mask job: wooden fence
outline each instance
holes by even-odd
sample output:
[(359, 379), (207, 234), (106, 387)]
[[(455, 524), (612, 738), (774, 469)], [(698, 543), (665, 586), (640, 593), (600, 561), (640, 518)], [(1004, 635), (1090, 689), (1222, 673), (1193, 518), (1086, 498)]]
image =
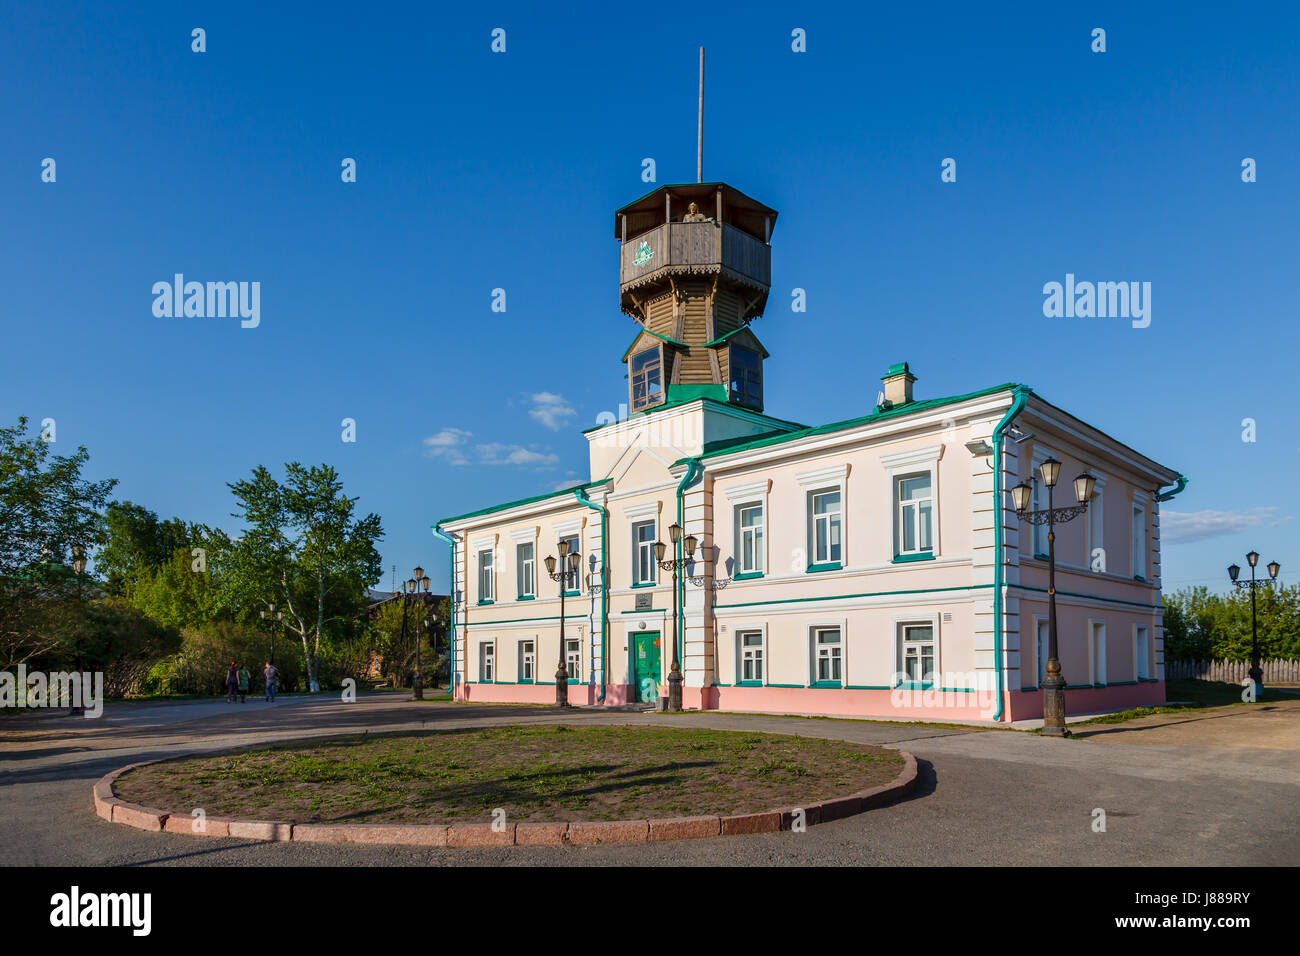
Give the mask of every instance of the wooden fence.
[[(1210, 681), (1240, 683), (1249, 677), (1250, 661), (1235, 661), (1215, 660), (1211, 661), (1165, 661), (1165, 679), (1196, 679)], [(1261, 661), (1264, 685), (1279, 683), (1300, 683), (1300, 660), (1274, 659)]]

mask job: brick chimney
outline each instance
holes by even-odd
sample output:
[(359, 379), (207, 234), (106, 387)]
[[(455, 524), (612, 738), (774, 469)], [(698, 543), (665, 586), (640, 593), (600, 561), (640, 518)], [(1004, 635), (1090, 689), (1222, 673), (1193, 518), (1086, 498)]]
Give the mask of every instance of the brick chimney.
[(897, 407), (913, 402), (913, 384), (917, 379), (910, 373), (908, 363), (902, 362), (890, 366), (883, 379), (885, 401), (889, 407)]

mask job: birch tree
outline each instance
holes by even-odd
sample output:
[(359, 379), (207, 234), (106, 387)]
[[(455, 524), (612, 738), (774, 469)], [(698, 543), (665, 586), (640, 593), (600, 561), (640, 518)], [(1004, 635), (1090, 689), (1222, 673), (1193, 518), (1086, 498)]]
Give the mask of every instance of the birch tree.
[(244, 533), (234, 544), (224, 584), (235, 603), (245, 608), (275, 606), (284, 612), (283, 626), (298, 638), (311, 691), (319, 691), (318, 670), (322, 640), (331, 625), (356, 613), (365, 603), (364, 589), (382, 576), (381, 560), (375, 545), (384, 536), (379, 515), (356, 516), (356, 499), (343, 495), (342, 482), (334, 468), (323, 464), (309, 469), (294, 461), (286, 465), (284, 483), (278, 482), (264, 466), (257, 466), (250, 478), (230, 485), (240, 509), (232, 515), (245, 523)]

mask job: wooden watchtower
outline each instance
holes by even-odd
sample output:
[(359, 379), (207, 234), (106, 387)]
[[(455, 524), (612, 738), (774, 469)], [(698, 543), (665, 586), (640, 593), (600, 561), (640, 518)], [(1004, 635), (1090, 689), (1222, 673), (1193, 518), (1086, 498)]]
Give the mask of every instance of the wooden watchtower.
[(670, 402), (708, 397), (762, 411), (762, 361), (768, 354), (748, 325), (764, 311), (770, 287), (770, 239), (778, 213), (722, 182), (662, 186), (615, 212), (615, 230), (620, 243), (620, 306), (643, 327), (622, 357), (629, 367), (630, 411), (639, 412)]

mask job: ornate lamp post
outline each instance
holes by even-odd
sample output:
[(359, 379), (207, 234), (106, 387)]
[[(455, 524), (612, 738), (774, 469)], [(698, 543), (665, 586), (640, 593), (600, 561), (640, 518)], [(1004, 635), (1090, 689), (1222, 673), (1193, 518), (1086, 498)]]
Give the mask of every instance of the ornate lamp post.
[[(429, 587), (429, 578), (424, 575), (424, 569), (418, 565), (413, 571), (413, 577), (404, 582), (404, 590), (402, 594), (403, 608), (402, 643), (405, 647), (407, 610), (408, 606), (418, 600), (424, 600), (419, 593), (421, 586), (426, 594)], [(418, 614), (413, 626), (415, 630), (415, 663), (412, 678), (412, 700), (423, 700), (423, 681), (421, 651), (421, 636), (419, 623), (423, 616)]]
[(259, 613), (260, 618), (268, 623), (268, 627), (270, 638), (270, 650), (268, 660), (274, 666), (274, 630), (277, 622), (282, 622), (283, 618), (283, 611), (277, 611), (274, 603), (270, 603), (267, 609), (261, 610)]
[(1251, 668), (1248, 673), (1255, 686), (1257, 699), (1262, 698), (1263, 686), (1262, 681), (1263, 673), (1261, 665), (1257, 636), (1256, 591), (1261, 587), (1271, 585), (1280, 571), (1280, 564), (1275, 561), (1268, 564), (1269, 580), (1256, 580), (1255, 571), (1260, 555), (1252, 550), (1246, 557), (1251, 570), (1251, 580), (1237, 580), (1241, 568), (1235, 564), (1229, 566), (1228, 571), (1231, 581), (1238, 590), (1248, 588), (1251, 594), (1252, 632)]
[(569, 707), (567, 685), (568, 678), (565, 655), (565, 595), (571, 580), (576, 588), (578, 571), (581, 561), (581, 553), (571, 550), (568, 540), (560, 540), (557, 545), (560, 561), (560, 570), (556, 571), (556, 557), (547, 555), (544, 562), (548, 573), (552, 580), (559, 582), (560, 600), (559, 656), (556, 674), (556, 707)]
[(1018, 518), (1035, 525), (1047, 524), (1049, 547), (1049, 647), (1045, 678), (1042, 683), (1044, 698), (1044, 724), (1042, 730), (1043, 735), (1064, 737), (1070, 735), (1065, 725), (1065, 682), (1058, 657), (1058, 641), (1055, 582), (1054, 539), (1054, 527), (1056, 523), (1066, 523), (1085, 513), (1095, 485), (1095, 477), (1085, 472), (1074, 479), (1074, 489), (1078, 505), (1059, 508), (1053, 507), (1053, 490), (1059, 476), (1060, 462), (1050, 457), (1040, 465), (1041, 478), (1048, 489), (1049, 500), (1047, 510), (1028, 511), (1031, 500), (1032, 487), (1023, 481), (1010, 490)]
[(673, 611), (674, 638), (671, 670), (668, 678), (669, 688), (668, 710), (679, 713), (682, 709), (682, 677), (679, 658), (680, 624), (678, 617), (678, 571), (693, 559), (698, 541), (692, 534), (682, 540), (682, 528), (674, 522), (669, 529), (670, 539), (675, 548), (681, 541), (687, 555), (665, 560), (666, 545), (661, 541), (655, 543), (654, 548), (657, 563), (661, 569), (672, 572)]
[[(73, 547), (73, 560), (72, 564), (77, 582), (77, 597), (79, 602), (81, 597), (82, 583), (86, 566), (85, 547), (78, 545)], [(77, 628), (76, 647), (77, 671), (77, 681), (84, 686), (81, 676), (83, 671), (81, 626)], [(84, 715), (84, 705), (70, 706), (70, 716), (77, 716)]]

